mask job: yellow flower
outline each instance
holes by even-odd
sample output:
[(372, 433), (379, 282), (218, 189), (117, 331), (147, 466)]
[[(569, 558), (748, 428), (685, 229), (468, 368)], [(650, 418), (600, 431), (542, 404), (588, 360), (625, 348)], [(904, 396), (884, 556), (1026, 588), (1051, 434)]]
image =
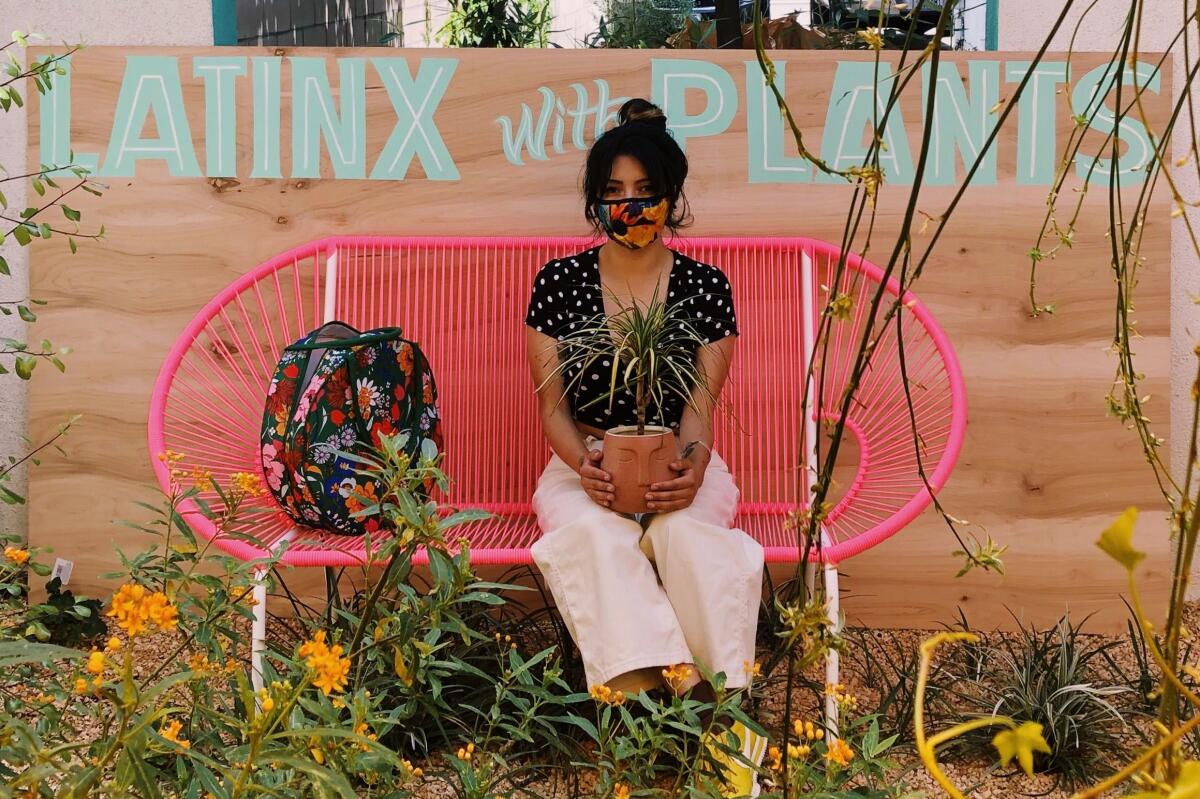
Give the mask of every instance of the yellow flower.
[(89, 684), (87, 680), (83, 678), (76, 678), (74, 685), (74, 692), (79, 695), (81, 695), (88, 692), (89, 688)]
[(475, 750), (475, 746), (473, 742), (469, 742), (465, 747), (461, 747), (457, 750), (456, 754), (459, 759), (465, 761), (470, 762), (471, 759)]
[(692, 674), (692, 669), (690, 665), (686, 664), (677, 664), (662, 670), (663, 677), (673, 690), (678, 691), (684, 682), (689, 679)]
[(350, 664), (350, 659), (342, 657), (343, 649), (339, 643), (330, 647), (325, 643), (325, 631), (318, 631), (312, 639), (304, 643), (300, 649), (300, 657), (304, 658), (307, 666), (318, 673), (312, 683), (328, 696), (331, 692), (343, 690), (347, 683)]
[(163, 592), (148, 593), (143, 585), (128, 583), (121, 586), (112, 599), (112, 607), (106, 615), (117, 617), (119, 626), (128, 632), (131, 637), (146, 631), (148, 622), (152, 622), (165, 631), (174, 628), (177, 621), (177, 611)]
[(771, 745), (768, 750), (768, 754), (771, 759), (770, 769), (775, 772), (779, 772), (782, 768), (782, 752), (778, 746)]
[(106, 658), (104, 653), (93, 649), (89, 656), (86, 668), (86, 670), (94, 675), (103, 675), (106, 665)]
[(202, 490), (208, 490), (211, 486), (213, 482), (213, 475), (208, 469), (197, 468), (192, 471), (191, 475), (195, 488)]
[(743, 661), (743, 669), (752, 680), (761, 676), (761, 665), (758, 661), (752, 664), (748, 661)]
[(29, 559), (29, 551), (10, 546), (6, 546), (4, 550), (4, 554), (7, 559), (18, 566), (24, 565)]
[(993, 743), (1000, 756), (1002, 768), (1007, 766), (1015, 757), (1026, 774), (1032, 776), (1034, 751), (1049, 754), (1053, 752), (1042, 735), (1042, 725), (1035, 722), (1027, 722), (1021, 724), (1014, 730), (1003, 730), (994, 736)]
[(55, 698), (51, 695), (44, 693), (39, 693), (34, 699), (34, 701), (43, 704), (49, 704), (54, 702)]
[(275, 704), (273, 699), (266, 687), (260, 689), (258, 693), (260, 710), (264, 715), (270, 713), (274, 708)]
[(168, 725), (165, 721), (161, 727), (160, 725), (159, 733), (162, 737), (184, 748), (190, 748), (190, 742), (184, 739), (178, 737), (182, 729), (182, 725), (180, 721), (176, 720), (172, 720)]
[(845, 321), (849, 321), (851, 317), (851, 312), (853, 308), (853, 298), (848, 294), (844, 293), (840, 293), (831, 301), (829, 306), (831, 315), (840, 320)]
[(314, 760), (319, 764), (323, 764), (325, 759), (323, 752), (318, 748), (310, 748), (310, 752), (312, 755)]
[(1127, 571), (1133, 571), (1141, 560), (1145, 557), (1146, 553), (1134, 549), (1132, 543), (1133, 529), (1137, 516), (1137, 507), (1130, 506), (1112, 525), (1105, 529), (1096, 543), (1101, 549), (1124, 566)]
[(853, 750), (842, 740), (838, 738), (831, 738), (825, 757), (831, 763), (835, 763), (843, 767), (848, 766), (854, 755)]
[(884, 43), (881, 29), (877, 28), (868, 28), (857, 32), (858, 37), (866, 43), (870, 49), (877, 50), (882, 49)]
[(122, 643), (118, 637), (112, 636), (106, 644), (106, 652), (114, 653), (120, 650), (122, 646)]
[(403, 776), (401, 782), (406, 782), (411, 779), (418, 779), (423, 776), (422, 768), (414, 767), (410, 761), (406, 759), (402, 759), (403, 772), (408, 776)]
[(629, 799), (630, 795), (630, 790), (629, 786), (623, 783), (619, 783), (615, 786), (614, 799)]
[(590, 696), (595, 700), (602, 703), (617, 706), (623, 704), (626, 698), (622, 691), (613, 691), (609, 686), (602, 684), (595, 684), (589, 691)]
[(188, 662), (189, 670), (197, 672), (207, 672), (211, 665), (207, 654), (202, 652), (195, 652), (190, 657)]
[(231, 485), (235, 493), (244, 496), (258, 496), (264, 493), (260, 477), (258, 474), (238, 472), (231, 475)]

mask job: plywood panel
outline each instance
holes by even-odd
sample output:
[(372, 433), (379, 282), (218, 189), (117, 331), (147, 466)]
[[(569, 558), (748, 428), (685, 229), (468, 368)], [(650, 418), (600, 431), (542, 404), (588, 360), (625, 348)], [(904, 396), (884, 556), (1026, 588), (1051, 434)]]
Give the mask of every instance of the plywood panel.
[[(457, 58), (457, 69), (434, 117), (460, 174), (458, 180), (428, 180), (416, 159), (403, 181), (337, 180), (326, 162), (320, 178), (249, 178), (253, 146), (251, 85), (244, 77), (236, 83), (238, 178), (173, 177), (157, 162), (140, 163), (135, 177), (101, 177), (110, 187), (103, 199), (79, 198), (86, 220), (105, 223), (108, 236), (72, 255), (56, 240), (33, 249), (33, 295), (49, 301), (37, 334), (76, 348), (66, 375), (42, 374), (32, 383), (31, 435), (40, 440), (70, 413), (85, 414), (62, 456), (51, 457), (31, 474), (30, 540), (76, 562), (74, 581), (85, 593), (105, 590), (98, 575), (117, 567), (114, 544), (131, 551), (148, 542), (111, 521), (140, 515), (133, 502), (155, 496), (144, 430), (154, 377), (171, 343), (196, 311), (221, 288), (266, 258), (308, 240), (331, 234), (561, 235), (586, 233), (578, 190), (583, 151), (568, 146), (518, 166), (504, 158), (497, 117), (518, 115), (522, 102), (539, 109), (541, 85), (567, 100), (576, 81), (594, 92), (593, 78), (605, 78), (613, 95), (651, 96), (652, 58), (698, 59), (724, 67), (739, 90), (737, 113), (723, 134), (688, 140), (693, 235), (799, 235), (839, 242), (852, 190), (842, 185), (750, 183), (747, 172), (749, 125), (744, 95), (745, 52), (403, 51), (414, 71), (420, 58)], [(1006, 578), (977, 574), (955, 581), (954, 540), (931, 512), (885, 544), (845, 564), (850, 618), (880, 624), (936, 624), (962, 603), (980, 625), (1007, 620), (1002, 604), (1045, 623), (1069, 606), (1078, 615), (1099, 609), (1095, 627), (1120, 625), (1122, 575), (1091, 545), (1102, 528), (1130, 503), (1144, 508), (1138, 543), (1149, 551), (1145, 578), (1158, 602), (1166, 589), (1168, 546), (1162, 502), (1133, 435), (1105, 413), (1104, 399), (1115, 370), (1110, 345), (1114, 297), (1101, 187), (1088, 194), (1074, 247), (1041, 268), (1039, 296), (1057, 303), (1058, 313), (1034, 319), (1027, 316), (1028, 251), (1044, 214), (1046, 187), (1016, 185), (1016, 118), (998, 139), (998, 182), (970, 189), (915, 289), (945, 327), (962, 361), (969, 401), (969, 430), (959, 465), (941, 498), (948, 509), (1011, 545)], [(192, 58), (211, 55), (270, 56), (273, 49), (88, 49), (74, 56), (72, 142), (77, 152), (105, 151), (127, 55), (164, 55), (179, 59), (186, 112), (200, 165), (205, 167), (204, 89), (192, 75)], [(1161, 436), (1167, 434), (1169, 235), (1166, 203), (1160, 195), (1148, 215), (1137, 304), (1137, 357)], [(811, 147), (821, 143), (837, 62), (859, 55), (788, 53), (788, 98)], [(396, 123), (384, 88), (368, 63), (365, 93), (368, 169)], [(885, 261), (902, 219), (904, 187), (884, 187), (870, 260)], [(285, 63), (281, 150), (284, 175), (291, 173), (290, 86)], [(933, 216), (942, 213), (954, 187), (927, 187), (917, 206)], [(337, 58), (366, 56), (358, 50), (305, 50), (302, 55), (325, 58), (331, 83), (338, 86)], [(914, 151), (921, 140), (917, 92), (901, 103)], [(1147, 108), (1160, 124), (1168, 112), (1163, 98), (1149, 94)], [(38, 163), (38, 114), (31, 113), (31, 163)], [(700, 114), (705, 96), (689, 90), (685, 111)], [(1056, 133), (1062, 142), (1072, 127), (1062, 102)], [(985, 54), (1003, 61), (1029, 60), (1029, 54)], [(1081, 71), (1103, 63), (1088, 55), (1075, 68)], [(976, 55), (946, 58), (962, 69)]]

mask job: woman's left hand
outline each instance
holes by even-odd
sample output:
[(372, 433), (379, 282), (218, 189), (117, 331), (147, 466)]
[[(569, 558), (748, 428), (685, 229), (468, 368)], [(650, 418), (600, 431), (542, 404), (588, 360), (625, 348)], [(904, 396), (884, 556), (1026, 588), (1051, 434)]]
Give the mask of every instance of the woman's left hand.
[(655, 512), (667, 512), (688, 508), (693, 502), (702, 482), (699, 467), (689, 459), (678, 459), (669, 464), (671, 471), (680, 472), (680, 476), (671, 480), (652, 484), (647, 494), (648, 510)]

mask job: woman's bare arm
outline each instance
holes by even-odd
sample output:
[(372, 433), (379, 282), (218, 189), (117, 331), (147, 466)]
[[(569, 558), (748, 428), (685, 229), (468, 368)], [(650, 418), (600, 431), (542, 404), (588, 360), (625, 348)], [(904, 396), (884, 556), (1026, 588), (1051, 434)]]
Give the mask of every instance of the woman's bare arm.
[(544, 431), (552, 450), (581, 477), (581, 485), (598, 504), (609, 505), (614, 497), (611, 476), (599, 469), (600, 452), (589, 452), (584, 437), (575, 425), (565, 398), (565, 388), (561, 374), (555, 372), (558, 366), (557, 342), (553, 337), (526, 327), (527, 353), (534, 385), (538, 390), (539, 409)]

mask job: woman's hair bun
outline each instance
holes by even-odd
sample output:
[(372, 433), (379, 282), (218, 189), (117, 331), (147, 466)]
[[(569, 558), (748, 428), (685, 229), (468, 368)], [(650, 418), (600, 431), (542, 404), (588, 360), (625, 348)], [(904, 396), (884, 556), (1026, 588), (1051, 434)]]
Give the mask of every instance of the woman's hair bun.
[(619, 116), (620, 124), (641, 123), (651, 124), (662, 129), (666, 128), (666, 116), (658, 106), (642, 98), (634, 98), (627, 101), (619, 110)]

